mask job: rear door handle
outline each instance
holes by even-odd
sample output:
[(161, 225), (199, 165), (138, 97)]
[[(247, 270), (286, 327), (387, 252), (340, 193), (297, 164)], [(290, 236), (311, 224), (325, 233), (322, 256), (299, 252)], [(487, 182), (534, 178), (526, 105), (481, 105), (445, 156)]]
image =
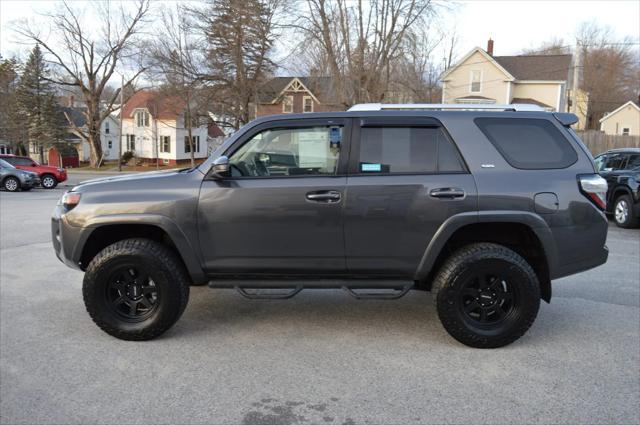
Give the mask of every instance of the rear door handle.
[(339, 191), (331, 190), (324, 190), (322, 191), (316, 191), (310, 192), (306, 194), (306, 199), (310, 201), (322, 203), (336, 203), (340, 202), (341, 198), (341, 194)]
[(429, 193), (431, 197), (444, 199), (448, 199), (461, 198), (465, 196), (464, 190), (459, 188), (439, 188), (435, 189), (432, 189)]

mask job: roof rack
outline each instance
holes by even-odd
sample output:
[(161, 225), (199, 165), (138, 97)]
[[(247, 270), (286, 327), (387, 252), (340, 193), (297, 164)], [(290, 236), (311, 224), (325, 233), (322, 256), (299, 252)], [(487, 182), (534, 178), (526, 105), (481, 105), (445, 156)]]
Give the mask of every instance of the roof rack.
[(348, 111), (372, 111), (395, 110), (489, 110), (493, 111), (497, 110), (506, 111), (545, 111), (541, 106), (530, 104), (392, 104), (370, 103), (357, 104), (348, 109)]

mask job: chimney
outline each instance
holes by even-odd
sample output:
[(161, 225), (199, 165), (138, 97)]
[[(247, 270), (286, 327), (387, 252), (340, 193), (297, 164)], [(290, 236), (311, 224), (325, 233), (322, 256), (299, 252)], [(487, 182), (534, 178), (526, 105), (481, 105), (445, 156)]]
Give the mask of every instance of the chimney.
[(74, 100), (74, 95), (70, 95), (68, 99), (68, 107), (72, 107), (76, 106), (74, 104), (75, 102), (74, 103), (75, 98)]
[(491, 56), (493, 56), (494, 41), (490, 38), (489, 39), (487, 43), (487, 53)]

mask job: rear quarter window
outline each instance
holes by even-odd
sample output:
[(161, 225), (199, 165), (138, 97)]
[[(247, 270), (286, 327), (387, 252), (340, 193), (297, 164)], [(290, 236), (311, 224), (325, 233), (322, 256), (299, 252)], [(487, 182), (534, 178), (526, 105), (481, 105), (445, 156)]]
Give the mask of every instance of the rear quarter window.
[(565, 136), (550, 122), (544, 119), (512, 118), (476, 118), (475, 123), (498, 151), (511, 166), (521, 169), (554, 169), (565, 168), (577, 162), (577, 154)]

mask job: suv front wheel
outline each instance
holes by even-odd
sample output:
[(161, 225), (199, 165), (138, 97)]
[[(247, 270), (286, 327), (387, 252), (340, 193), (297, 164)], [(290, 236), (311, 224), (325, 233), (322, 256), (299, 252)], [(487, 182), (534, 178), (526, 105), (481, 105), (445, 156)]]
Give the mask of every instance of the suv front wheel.
[(42, 177), (41, 182), (41, 186), (46, 189), (53, 189), (57, 186), (58, 182), (55, 176), (54, 176), (50, 174), (44, 174)]
[(97, 254), (87, 268), (83, 283), (83, 295), (86, 308), (93, 320), (102, 330), (115, 337), (127, 340), (146, 340), (154, 338), (168, 330), (179, 318), (186, 307), (189, 296), (189, 279), (186, 272), (174, 253), (159, 243), (146, 239), (127, 239), (110, 245)]
[(518, 339), (528, 330), (536, 318), (540, 302), (540, 291), (538, 278), (530, 265), (517, 253), (503, 246), (491, 243), (478, 243), (464, 246), (450, 256), (440, 270), (432, 286), (432, 290), (439, 317), (444, 327), (450, 335), (463, 344), (478, 348), (494, 348), (504, 346)]
[(632, 228), (638, 226), (638, 220), (635, 215), (634, 205), (630, 196), (628, 195), (621, 195), (615, 201), (613, 210), (614, 214), (614, 218), (617, 226), (624, 228)]

